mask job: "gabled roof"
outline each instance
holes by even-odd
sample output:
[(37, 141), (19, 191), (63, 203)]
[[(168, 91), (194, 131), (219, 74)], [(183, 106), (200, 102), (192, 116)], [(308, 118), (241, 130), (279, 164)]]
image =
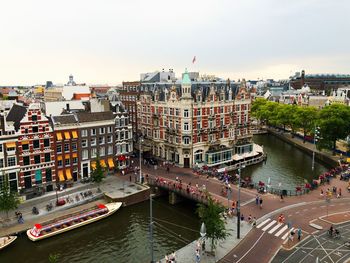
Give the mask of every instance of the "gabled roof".
[(110, 120), (114, 119), (114, 115), (112, 111), (107, 111), (103, 112), (77, 112), (76, 114), (79, 122), (92, 122), (99, 121)]
[(74, 115), (72, 114), (65, 114), (67, 115), (53, 116), (52, 115), (52, 120), (54, 124), (73, 124), (78, 123), (78, 122)]
[(15, 104), (14, 104), (8, 114), (6, 118), (7, 121), (12, 121), (14, 122), (14, 126), (16, 130), (18, 130), (20, 126), (20, 122), (23, 118), (25, 115), (27, 111), (27, 109), (26, 107)]

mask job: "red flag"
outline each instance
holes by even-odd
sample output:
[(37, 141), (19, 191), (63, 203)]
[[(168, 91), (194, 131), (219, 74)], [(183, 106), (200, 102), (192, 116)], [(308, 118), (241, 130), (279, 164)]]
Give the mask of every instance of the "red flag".
[(192, 61), (192, 63), (195, 63), (196, 59), (196, 57), (195, 55)]

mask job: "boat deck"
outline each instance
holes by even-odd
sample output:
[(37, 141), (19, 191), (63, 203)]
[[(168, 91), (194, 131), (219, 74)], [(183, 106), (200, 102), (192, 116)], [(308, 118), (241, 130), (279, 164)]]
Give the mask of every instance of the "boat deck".
[(45, 215), (40, 216), (40, 215), (31, 220), (26, 220), (25, 216), (24, 219), (25, 220), (23, 224), (18, 224), (8, 227), (4, 228), (4, 227), (0, 228), (0, 236), (5, 236), (10, 235), (16, 233), (20, 233), (25, 231), (33, 227), (36, 223), (40, 222), (44, 222), (53, 221), (53, 220), (58, 218), (70, 216), (75, 213), (79, 213), (79, 211), (88, 209), (92, 207), (94, 207), (98, 204), (106, 204), (106, 200), (98, 200), (93, 202), (78, 206), (64, 210), (54, 211)]

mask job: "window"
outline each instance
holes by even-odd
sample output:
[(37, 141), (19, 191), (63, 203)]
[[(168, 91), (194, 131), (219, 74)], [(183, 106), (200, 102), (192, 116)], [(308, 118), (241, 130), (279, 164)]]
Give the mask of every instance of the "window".
[(84, 160), (88, 159), (88, 150), (83, 150), (82, 153), (82, 159)]
[(108, 155), (114, 154), (113, 153), (113, 147), (114, 146), (110, 145), (108, 147)]
[(201, 142), (201, 138), (202, 138), (200, 134), (198, 137), (197, 135), (197, 143)]
[(100, 156), (105, 156), (105, 147), (101, 147), (100, 150)]
[(77, 164), (78, 162), (78, 158), (77, 157), (73, 157), (73, 161), (72, 159), (73, 164)]
[(112, 133), (112, 126), (109, 126), (108, 129), (108, 133)]
[(82, 147), (87, 147), (87, 139), (83, 139), (82, 142)]
[[(176, 117), (177, 116), (181, 115), (180, 114), (180, 111), (177, 107), (175, 110)], [(185, 117), (186, 117), (186, 116), (185, 115)]]
[(184, 111), (184, 117), (189, 117), (189, 111), (190, 110), (186, 109)]
[(214, 115), (214, 108), (212, 106), (210, 109), (210, 115)]
[(96, 129), (94, 128), (92, 129), (91, 130), (91, 135), (94, 135), (92, 136), (96, 135)]
[(200, 116), (201, 114), (201, 109), (197, 109), (197, 116)]
[(8, 165), (6, 166), (15, 166), (16, 164), (16, 158), (14, 157), (8, 157), (7, 160)]
[(70, 149), (69, 144), (70, 143), (65, 143), (64, 148), (64, 149), (65, 152), (69, 151), (69, 147)]
[(65, 160), (65, 166), (69, 166), (70, 164), (70, 159), (68, 158), (66, 159)]
[(105, 132), (105, 127), (101, 127), (100, 129), (99, 127), (99, 132), (100, 134), (104, 134)]
[(184, 137), (184, 144), (189, 144), (190, 142), (190, 138), (188, 137)]
[(92, 148), (91, 151), (91, 157), (94, 158), (96, 157), (97, 153), (97, 149), (96, 148)]
[(50, 145), (50, 140), (51, 139), (47, 138), (45, 139), (44, 140), (44, 147), (49, 147)]
[(57, 153), (61, 153), (62, 151), (62, 145), (57, 145), (56, 149)]
[(201, 129), (201, 121), (199, 121), (201, 120), (197, 121), (197, 128), (198, 130)]
[(52, 173), (51, 169), (46, 169), (46, 181), (48, 182), (52, 181)]
[(91, 146), (95, 146), (96, 144), (96, 138), (91, 138), (90, 140), (90, 144)]
[(81, 129), (81, 133), (82, 137), (84, 137), (88, 136), (88, 133), (86, 129), (82, 130)]
[(76, 151), (77, 149), (77, 143), (72, 143), (72, 151)]
[(33, 126), (32, 129), (33, 133), (38, 133), (38, 130), (39, 132), (38, 126)]
[(63, 163), (62, 160), (58, 160), (57, 164), (58, 162), (58, 167), (62, 167)]
[(37, 164), (41, 163), (40, 156), (41, 155), (35, 155), (34, 158), (34, 163)]
[(45, 162), (50, 162), (51, 161), (51, 157), (50, 153), (45, 153)]
[(100, 145), (105, 143), (105, 137), (99, 137), (99, 143)]
[(24, 156), (23, 159), (23, 165), (30, 165), (30, 157), (28, 156)]
[(0, 159), (0, 168), (3, 168), (4, 166), (4, 159)]
[(109, 135), (107, 137), (107, 143), (112, 143), (112, 137), (113, 136)]
[(34, 149), (40, 148), (40, 141), (38, 140), (33, 140), (33, 145)]
[(37, 115), (32, 115), (32, 121), (37, 121), (38, 120)]
[(187, 131), (189, 130), (189, 125), (186, 121), (184, 124), (184, 130)]

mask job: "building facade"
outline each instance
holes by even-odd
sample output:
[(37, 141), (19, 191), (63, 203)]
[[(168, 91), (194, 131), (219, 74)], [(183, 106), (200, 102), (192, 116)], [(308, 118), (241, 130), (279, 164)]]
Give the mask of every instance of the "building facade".
[(6, 119), (12, 122), (18, 135), (17, 152), (18, 163), (21, 167), (18, 178), (18, 188), (22, 194), (30, 196), (40, 194), (46, 191), (53, 191), (56, 180), (56, 177), (54, 161), (54, 141), (52, 129), (47, 118), (43, 114), (38, 103), (34, 103), (26, 107), (15, 105), (12, 107)]
[(212, 167), (217, 167), (231, 164), (238, 161), (242, 158), (248, 158), (258, 153), (253, 149), (252, 136), (250, 129), (250, 115), (251, 99), (244, 82), (239, 86), (228, 81), (211, 82), (191, 82), (189, 75), (186, 71), (180, 84), (165, 84), (151, 85), (145, 88), (138, 104), (140, 131), (144, 139), (142, 146), (142, 152), (149, 151), (153, 155), (174, 163), (183, 167), (192, 167), (196, 165), (206, 165)]

